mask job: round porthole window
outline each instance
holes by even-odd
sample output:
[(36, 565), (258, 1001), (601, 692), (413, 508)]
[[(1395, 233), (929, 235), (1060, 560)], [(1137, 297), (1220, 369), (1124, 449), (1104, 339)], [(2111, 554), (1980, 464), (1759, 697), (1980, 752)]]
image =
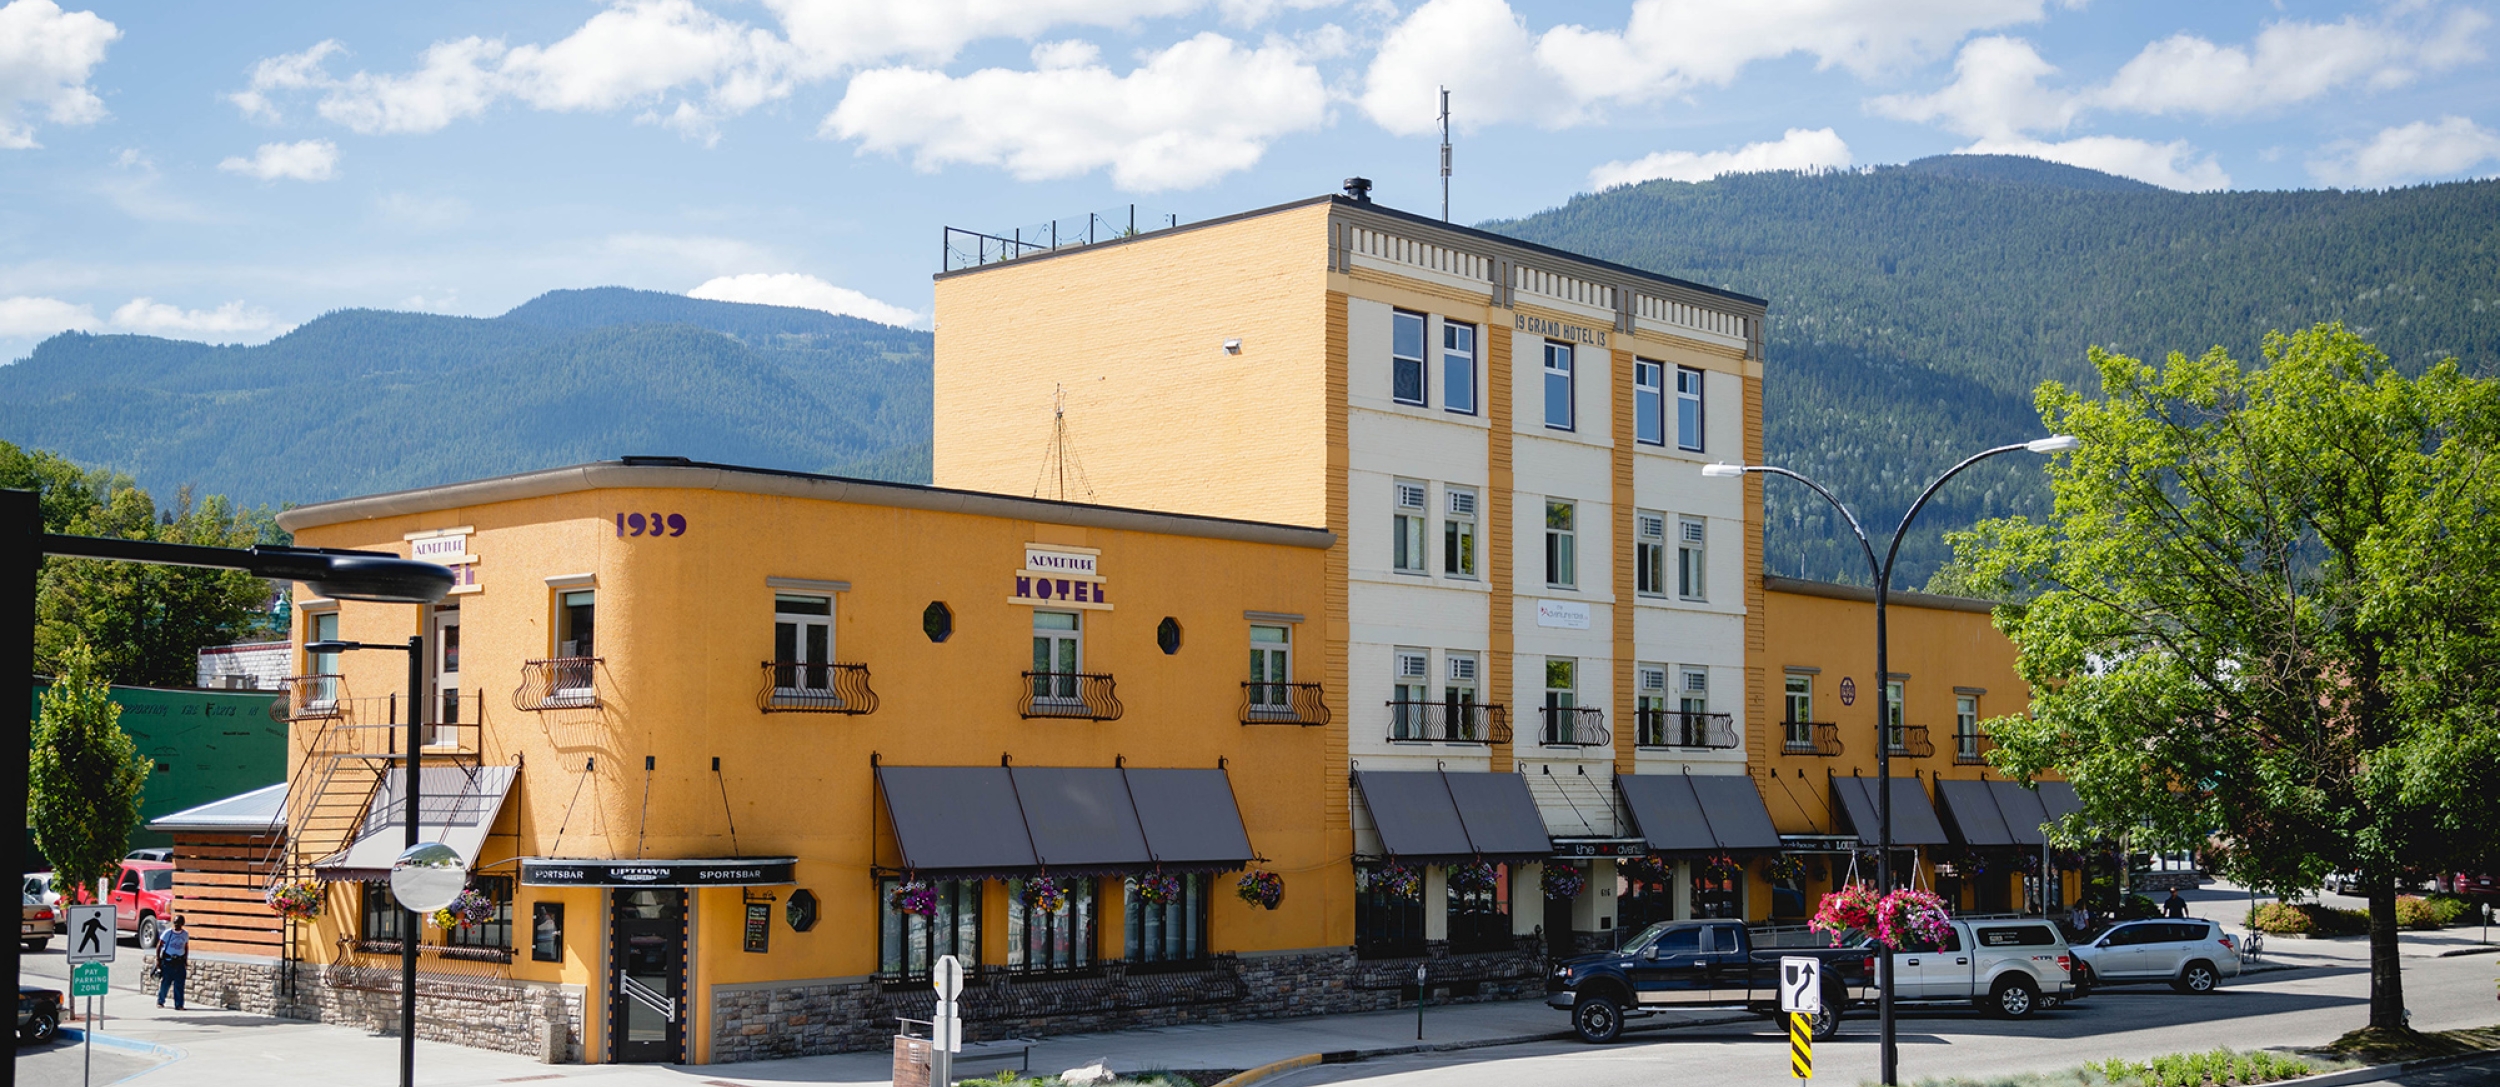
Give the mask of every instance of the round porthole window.
[(812, 891), (801, 889), (793, 893), (785, 906), (785, 917), (792, 930), (799, 932), (809, 931), (818, 920), (818, 902)]
[(934, 643), (944, 643), (953, 633), (953, 617), (950, 609), (942, 602), (932, 601), (923, 612), (923, 627), (925, 635)]
[(1175, 655), (1181, 646), (1182, 634), (1180, 625), (1175, 618), (1167, 616), (1162, 619), (1158, 625), (1156, 633), (1157, 644), (1165, 655)]

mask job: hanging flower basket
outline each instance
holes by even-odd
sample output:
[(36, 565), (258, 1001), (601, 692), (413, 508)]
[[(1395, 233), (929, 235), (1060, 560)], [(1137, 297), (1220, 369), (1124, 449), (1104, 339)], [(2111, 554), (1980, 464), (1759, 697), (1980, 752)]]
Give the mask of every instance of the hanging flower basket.
[(1839, 946), (1847, 932), (1871, 932), (1874, 927), (1874, 913), (1880, 899), (1871, 886), (1861, 882), (1853, 882), (1823, 896), (1816, 914), (1809, 922), (1810, 930), (1829, 934), (1833, 946)]
[(270, 909), (281, 917), (302, 920), (314, 919), (320, 915), (325, 897), (321, 883), (307, 880), (281, 883), (267, 891), (266, 900)]
[(1494, 864), (1479, 861), (1452, 865), (1447, 869), (1447, 878), (1450, 891), (1457, 894), (1489, 894), (1498, 887), (1499, 872)]
[(1419, 899), (1421, 895), (1422, 881), (1420, 873), (1405, 866), (1393, 863), (1370, 869), (1357, 869), (1358, 890), (1376, 890), (1395, 898), (1410, 900)]
[(1899, 889), (1885, 896), (1876, 906), (1874, 934), (1879, 941), (1899, 951), (1932, 951), (1941, 949), (1950, 936), (1949, 913), (1944, 901), (1932, 892), (1912, 889)]
[(1806, 876), (1806, 865), (1802, 859), (1789, 855), (1778, 855), (1766, 861), (1764, 865), (1764, 874), (1767, 879), (1775, 883), (1783, 883), (1801, 880)]
[(1672, 864), (1654, 855), (1621, 858), (1617, 862), (1618, 872), (1632, 882), (1651, 885), (1666, 885), (1672, 880)]
[(2041, 858), (2036, 852), (2027, 852), (2020, 855), (2016, 863), (2017, 871), (2021, 874), (2027, 876), (2036, 876), (2040, 874), (2041, 868)]
[(1021, 893), (1021, 901), (1029, 911), (1040, 913), (1056, 913), (1066, 906), (1068, 899), (1068, 889), (1058, 880), (1044, 875), (1025, 880)]
[(1716, 854), (1695, 863), (1696, 874), (1705, 881), (1713, 883), (1732, 882), (1741, 878), (1744, 871), (1742, 864), (1726, 854)]
[(1542, 888), (1547, 899), (1575, 899), (1586, 886), (1586, 877), (1575, 865), (1550, 862), (1543, 867)]
[(891, 892), (890, 901), (898, 912), (929, 918), (933, 918), (937, 911), (937, 896), (934, 885), (929, 882), (915, 879), (903, 882)]
[(1145, 904), (1160, 905), (1178, 901), (1183, 894), (1183, 883), (1179, 877), (1158, 872), (1137, 877), (1135, 882), (1137, 898)]
[(431, 914), (428, 919), (435, 927), (444, 929), (465, 928), (486, 923), (493, 919), (498, 908), (492, 898), (474, 889), (464, 889), (448, 906)]
[(1237, 894), (1247, 903), (1266, 910), (1275, 910), (1280, 903), (1283, 891), (1282, 877), (1272, 871), (1252, 870), (1244, 874), (1237, 883)]

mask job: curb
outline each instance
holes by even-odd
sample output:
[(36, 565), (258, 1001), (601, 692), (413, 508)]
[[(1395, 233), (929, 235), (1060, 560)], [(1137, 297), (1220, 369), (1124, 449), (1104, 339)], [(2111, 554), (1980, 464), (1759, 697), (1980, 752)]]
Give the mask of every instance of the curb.
[(2341, 1087), (2345, 1085), (2375, 1082), (2404, 1073), (2435, 1069), (2482, 1060), (2500, 1059), (2500, 1051), (2482, 1051), (2389, 1064), (2361, 1067), (2279, 1082), (2280, 1087)]
[(1322, 1060), (1322, 1054), (1311, 1053), (1276, 1061), (1239, 1072), (1218, 1082), (1214, 1087), (1246, 1087), (1270, 1076), (1319, 1064)]
[[(1438, 1043), (1420, 1043), (1416, 1045), (1333, 1051), (1301, 1055), (1243, 1071), (1217, 1083), (1213, 1087), (1244, 1087), (1274, 1075), (1320, 1064), (1346, 1064), (1381, 1058), (1429, 1053), (1448, 1052), (1549, 1041), (1568, 1041), (1577, 1037), (1571, 1030), (1556, 1031)], [(1626, 1027), (1627, 1035), (1637, 1028), (1643, 1032), (1751, 1021), (1759, 1017), (1751, 1014), (1717, 1016), (1640, 1028)]]
[(2500, 945), (2484, 945), (2479, 946), (2453, 949), (2441, 952), (2437, 957), (2447, 958), (2479, 954), (2488, 954), (2500, 951)]
[(87, 1031), (79, 1028), (62, 1027), (59, 1031), (59, 1037), (62, 1043), (72, 1045), (91, 1040), (95, 1044), (108, 1048), (144, 1054), (168, 1060), (178, 1059), (185, 1055), (180, 1050), (160, 1044)]

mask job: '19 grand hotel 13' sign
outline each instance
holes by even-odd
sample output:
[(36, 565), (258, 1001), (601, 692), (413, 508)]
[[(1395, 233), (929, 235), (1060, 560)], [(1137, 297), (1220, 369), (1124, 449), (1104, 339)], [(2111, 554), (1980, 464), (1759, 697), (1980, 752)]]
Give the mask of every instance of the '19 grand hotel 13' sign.
[(1098, 552), (1091, 549), (1057, 547), (1046, 545), (1026, 545), (1024, 568), (1014, 575), (1014, 591), (1009, 603), (1103, 610), (1112, 609), (1107, 597), (1107, 584), (1098, 571)]

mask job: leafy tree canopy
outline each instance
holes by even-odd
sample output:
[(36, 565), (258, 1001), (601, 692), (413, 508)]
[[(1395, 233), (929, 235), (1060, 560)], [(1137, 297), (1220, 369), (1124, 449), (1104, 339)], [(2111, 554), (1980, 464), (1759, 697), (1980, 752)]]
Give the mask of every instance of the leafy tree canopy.
[(29, 820), (38, 844), (53, 866), (55, 889), (65, 894), (115, 875), (138, 820), (144, 784), (153, 761), (137, 754), (133, 740), (118, 726), (120, 707), (109, 699), (109, 682), (96, 655), (83, 642), (74, 642), (61, 654), (61, 668), (41, 702), (29, 767)]

